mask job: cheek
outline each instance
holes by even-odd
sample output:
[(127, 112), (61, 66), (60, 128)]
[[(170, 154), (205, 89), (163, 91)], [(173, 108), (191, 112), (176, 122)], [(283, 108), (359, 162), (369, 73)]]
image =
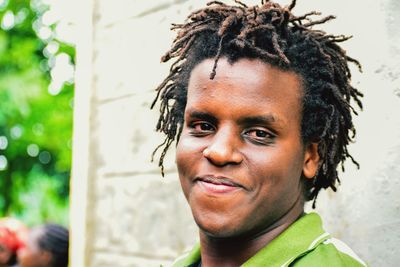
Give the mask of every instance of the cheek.
[(7, 250), (4, 248), (3, 247), (0, 251), (0, 264), (5, 263), (8, 261), (11, 256), (11, 253)]
[(252, 151), (252, 153), (247, 153), (248, 157), (247, 163), (249, 164), (248, 169), (257, 177), (263, 177), (263, 179), (257, 179), (261, 183), (267, 183), (272, 184), (287, 183), (288, 181), (296, 181), (300, 178), (302, 170), (303, 158), (300, 151), (282, 147), (281, 148), (275, 147), (271, 147), (266, 150), (258, 151)]
[(18, 253), (18, 258), (19, 266), (22, 267), (28, 267), (32, 265), (28, 264), (31, 262), (30, 258), (30, 254), (25, 248)]
[(249, 170), (253, 171), (259, 175), (268, 176), (284, 171), (287, 167), (284, 168), (285, 160), (281, 152), (276, 148), (269, 147), (265, 149), (246, 151), (247, 159), (246, 161), (249, 166), (248, 167)]
[(189, 159), (187, 158), (191, 155), (187, 152), (187, 149), (184, 143), (184, 139), (181, 139), (178, 144), (176, 150), (176, 159), (175, 159), (179, 175), (179, 177), (184, 176), (184, 175), (188, 170), (188, 163)]
[(183, 133), (178, 143), (176, 150), (176, 163), (178, 171), (180, 181), (183, 192), (186, 198), (188, 198), (190, 187), (190, 178), (194, 172), (196, 164), (198, 158), (197, 147), (196, 142), (190, 141), (190, 138), (186, 138)]
[(18, 253), (18, 257), (19, 267), (30, 267), (43, 266), (39, 264), (40, 262), (41, 255), (39, 251), (35, 248), (29, 247), (29, 245), (25, 248), (21, 249)]
[(194, 140), (194, 138), (187, 135), (184, 130), (180, 139), (177, 146), (176, 153), (176, 162), (178, 169), (179, 174), (185, 176), (192, 170), (193, 170), (197, 162), (201, 159), (202, 155), (202, 147), (204, 146), (199, 139)]

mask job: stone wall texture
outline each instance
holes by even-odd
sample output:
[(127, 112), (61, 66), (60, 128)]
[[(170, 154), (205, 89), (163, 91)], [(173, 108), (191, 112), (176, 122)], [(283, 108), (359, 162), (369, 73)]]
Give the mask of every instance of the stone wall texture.
[[(77, 44), (77, 57), (73, 173), (71, 185), (71, 267), (146, 266), (169, 265), (175, 257), (190, 248), (197, 238), (197, 230), (180, 189), (174, 164), (174, 151), (168, 153), (166, 165), (166, 176), (162, 179), (157, 163), (150, 161), (152, 150), (163, 141), (163, 136), (154, 131), (158, 112), (149, 108), (155, 95), (154, 90), (168, 72), (169, 65), (159, 63), (162, 55), (169, 48), (174, 35), (169, 29), (172, 22), (181, 22), (190, 11), (204, 5), (206, 1), (176, 0), (88, 0), (75, 3), (79, 19), (76, 23), (81, 34)], [(345, 241), (364, 259), (372, 266), (398, 266), (400, 255), (397, 248), (400, 242), (400, 102), (400, 2), (396, 0), (316, 1), (298, 1), (295, 12), (300, 13), (316, 9), (326, 15), (335, 14), (338, 18), (322, 28), (329, 32), (355, 36), (344, 45), (349, 55), (360, 60), (363, 66), (363, 74), (354, 69), (353, 82), (364, 94), (364, 111), (354, 120), (358, 130), (356, 143), (351, 145), (351, 152), (361, 165), (360, 171), (350, 164), (346, 164), (346, 171), (342, 176), (342, 183), (337, 193), (323, 192), (318, 200), (317, 211), (321, 213), (330, 232)], [(286, 5), (290, 1), (279, 1)]]

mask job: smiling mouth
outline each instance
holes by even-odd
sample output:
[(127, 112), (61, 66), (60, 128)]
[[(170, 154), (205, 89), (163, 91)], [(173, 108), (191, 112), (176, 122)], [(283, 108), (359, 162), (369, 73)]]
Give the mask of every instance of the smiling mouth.
[(239, 189), (243, 189), (244, 187), (228, 178), (224, 177), (208, 176), (202, 176), (204, 177), (199, 177), (195, 179), (195, 182), (199, 183), (199, 184), (206, 192), (211, 193), (229, 193), (235, 191)]

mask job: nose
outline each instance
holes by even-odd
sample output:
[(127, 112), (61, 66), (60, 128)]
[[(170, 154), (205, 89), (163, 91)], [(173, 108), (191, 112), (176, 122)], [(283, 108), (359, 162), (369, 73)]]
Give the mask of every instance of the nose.
[(212, 140), (208, 146), (203, 150), (203, 156), (209, 160), (212, 164), (219, 166), (224, 166), (230, 164), (236, 165), (241, 163), (243, 159), (242, 153), (238, 150), (239, 140), (240, 136), (235, 136), (235, 133), (229, 128), (221, 129), (213, 136)]

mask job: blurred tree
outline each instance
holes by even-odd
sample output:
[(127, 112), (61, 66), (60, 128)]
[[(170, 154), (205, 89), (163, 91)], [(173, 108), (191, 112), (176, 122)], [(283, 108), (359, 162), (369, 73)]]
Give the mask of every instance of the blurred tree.
[(73, 69), (74, 47), (57, 40), (56, 25), (45, 17), (49, 7), (40, 0), (0, 0), (0, 138), (0, 215), (12, 215), (20, 217), (27, 223), (37, 223), (50, 220), (56, 222), (66, 224), (68, 216), (69, 180), (71, 161), (71, 146), (73, 83), (72, 77)]

